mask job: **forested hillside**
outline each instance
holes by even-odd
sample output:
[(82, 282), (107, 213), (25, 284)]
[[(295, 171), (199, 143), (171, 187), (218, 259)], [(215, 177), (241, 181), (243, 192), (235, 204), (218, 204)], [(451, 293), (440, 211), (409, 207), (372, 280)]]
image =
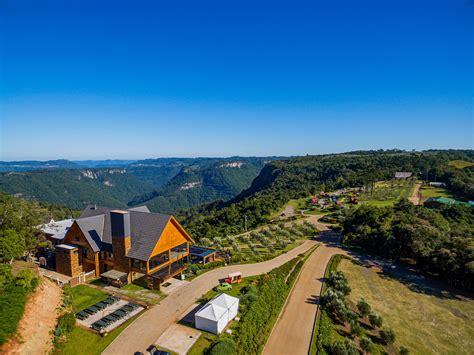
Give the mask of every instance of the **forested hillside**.
[[(153, 212), (170, 212), (217, 200), (228, 200), (250, 186), (251, 182), (259, 173), (266, 161), (270, 161), (275, 158), (252, 158), (233, 157), (231, 158), (165, 158), (134, 161), (129, 164), (125, 161), (81, 161), (77, 163), (96, 166), (128, 164), (122, 167), (108, 168), (84, 168), (67, 160), (57, 164), (53, 162), (26, 162), (22, 166), (21, 162), (7, 163), (3, 167), (13, 166), (18, 170), (0, 173), (0, 190), (25, 199), (42, 201), (79, 209), (89, 203), (120, 208), (147, 203)], [(62, 165), (75, 167), (70, 169), (62, 169)], [(40, 165), (44, 170), (34, 170)], [(33, 171), (19, 171), (21, 169)]]
[(137, 198), (130, 202), (130, 205), (146, 204), (151, 210), (172, 213), (180, 209), (189, 208), (193, 206), (218, 200), (227, 200), (234, 197), (245, 189), (249, 187), (252, 181), (260, 172), (264, 164), (264, 159), (239, 159), (233, 160), (220, 161), (209, 166), (193, 165), (182, 169), (179, 173), (160, 189), (146, 195)]
[(142, 194), (153, 188), (128, 172), (124, 169), (87, 169), (85, 170), (57, 170), (5, 173), (0, 174), (0, 190), (16, 196), (31, 200), (43, 201), (73, 208), (79, 209), (88, 203), (95, 203), (100, 205), (118, 207), (126, 207), (128, 201), (137, 195)]
[(322, 191), (329, 191), (346, 187), (366, 186), (378, 181), (392, 178), (396, 171), (406, 171), (414, 173), (422, 179), (445, 181), (453, 191), (468, 198), (472, 198), (473, 180), (472, 168), (457, 169), (448, 165), (449, 161), (458, 159), (473, 161), (473, 150), (457, 151), (444, 151), (411, 152), (389, 151), (354, 152), (334, 155), (308, 156), (275, 161), (266, 165), (260, 174), (253, 182), (251, 187), (226, 203), (214, 204), (182, 213), (195, 238), (216, 236), (243, 232), (245, 215), (249, 227), (268, 222), (271, 215), (291, 199), (303, 197)]

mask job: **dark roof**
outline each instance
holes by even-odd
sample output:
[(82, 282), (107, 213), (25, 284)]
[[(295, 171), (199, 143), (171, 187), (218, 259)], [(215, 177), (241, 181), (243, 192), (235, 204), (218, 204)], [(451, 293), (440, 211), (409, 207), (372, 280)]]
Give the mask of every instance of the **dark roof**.
[[(130, 215), (131, 243), (131, 247), (127, 255), (128, 257), (146, 261), (151, 254), (163, 231), (171, 217), (170, 215), (155, 213), (149, 213), (148, 208), (144, 207), (129, 209)], [(82, 213), (80, 218), (76, 221), (91, 245), (94, 251), (108, 251), (112, 249), (111, 221), (110, 212), (115, 210), (111, 208), (88, 206)]]
[(196, 256), (200, 257), (204, 257), (211, 254), (216, 252), (216, 250), (208, 248), (192, 245), (190, 247), (190, 254)]

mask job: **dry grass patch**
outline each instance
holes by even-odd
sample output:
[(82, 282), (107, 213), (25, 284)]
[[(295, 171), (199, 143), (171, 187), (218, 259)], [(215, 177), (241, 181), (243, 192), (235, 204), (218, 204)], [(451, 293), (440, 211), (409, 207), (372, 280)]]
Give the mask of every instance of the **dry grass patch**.
[(357, 302), (362, 296), (366, 299), (375, 311), (381, 314), (384, 319), (384, 325), (392, 328), (396, 333), (396, 347), (402, 345), (408, 347), (413, 354), (471, 354), (474, 347), (474, 300), (460, 297), (452, 298), (445, 298), (429, 294), (412, 291), (408, 285), (393, 278), (383, 277), (382, 273), (378, 270), (357, 265), (347, 260), (342, 260), (339, 268), (347, 277), (352, 291), (348, 298), (353, 302)]

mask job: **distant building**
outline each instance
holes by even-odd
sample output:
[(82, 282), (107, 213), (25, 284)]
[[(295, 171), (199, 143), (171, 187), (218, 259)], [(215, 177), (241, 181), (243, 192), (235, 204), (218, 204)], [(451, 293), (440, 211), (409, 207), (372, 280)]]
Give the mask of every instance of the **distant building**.
[(69, 229), (72, 225), (74, 221), (73, 219), (68, 219), (59, 221), (55, 221), (53, 218), (49, 218), (44, 222), (46, 223), (38, 228), (43, 231), (46, 236), (52, 243), (54, 245), (60, 244), (65, 235)]
[(443, 182), (429, 182), (429, 186), (440, 187), (444, 187), (447, 185)]
[(413, 174), (410, 172), (395, 172), (395, 176), (394, 174), (395, 179), (407, 179), (411, 177), (412, 177)]

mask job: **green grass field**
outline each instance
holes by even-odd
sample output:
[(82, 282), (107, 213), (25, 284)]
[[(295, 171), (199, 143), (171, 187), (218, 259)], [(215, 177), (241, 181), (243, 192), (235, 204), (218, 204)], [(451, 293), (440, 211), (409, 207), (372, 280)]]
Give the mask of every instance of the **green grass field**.
[(466, 167), (473, 166), (474, 164), (474, 163), (462, 160), (453, 160), (449, 162), (448, 165), (454, 167), (458, 169), (462, 169)]
[(76, 310), (79, 311), (92, 305), (106, 298), (109, 294), (100, 290), (95, 289), (84, 285), (78, 285), (78, 286), (71, 288), (71, 293), (73, 301), (73, 305)]
[(421, 191), (420, 189), (422, 196), (422, 200), (425, 200), (431, 197), (440, 196), (448, 197), (452, 198), (453, 196), (445, 189), (441, 187), (427, 186), (422, 186)]
[(401, 199), (409, 197), (412, 193), (415, 186), (415, 182), (411, 180), (393, 180), (389, 181), (380, 181), (375, 183), (374, 189), (366, 192), (363, 192), (360, 196), (360, 200), (363, 204), (367, 204), (372, 205), (377, 207), (381, 207), (392, 206)]
[(396, 333), (396, 346), (407, 346), (412, 354), (471, 354), (474, 347), (474, 300), (461, 297), (450, 297), (446, 292), (441, 296), (437, 295), (440, 289), (423, 292), (415, 292), (406, 284), (394, 278), (386, 277), (372, 269), (357, 265), (347, 260), (342, 260), (339, 268), (347, 277), (352, 291), (349, 297), (349, 301), (356, 302), (362, 297), (366, 299), (375, 311), (381, 314), (384, 319), (384, 325), (392, 328)]
[(94, 333), (77, 326), (74, 329), (71, 333), (68, 340), (61, 354), (70, 355), (75, 355), (79, 354), (88, 355), (99, 355), (130, 323), (140, 315), (137, 315), (124, 323), (104, 337), (102, 337)]

